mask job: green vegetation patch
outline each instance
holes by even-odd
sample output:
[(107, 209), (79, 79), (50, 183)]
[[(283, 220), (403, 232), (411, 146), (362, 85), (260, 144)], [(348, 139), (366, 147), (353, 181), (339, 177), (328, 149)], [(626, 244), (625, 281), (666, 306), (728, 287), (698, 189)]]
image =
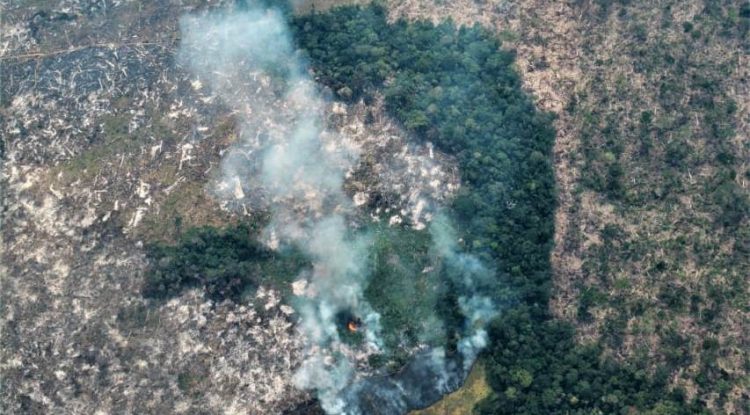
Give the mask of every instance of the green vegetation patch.
[(436, 311), (455, 310), (444, 306), (443, 302), (447, 301), (449, 286), (440, 271), (439, 257), (430, 252), (432, 241), (429, 234), (404, 228), (379, 225), (374, 228), (374, 243), (371, 251), (373, 267), (365, 297), (372, 307), (380, 313), (384, 342), (387, 349), (393, 352), (396, 360), (409, 356), (398, 356), (398, 351), (421, 344), (438, 346), (446, 344), (446, 327), (443, 320), (436, 316)]
[(307, 262), (300, 252), (290, 247), (276, 252), (270, 250), (258, 241), (258, 225), (245, 223), (223, 229), (208, 227), (192, 228), (183, 234), (176, 245), (157, 243), (149, 246), (149, 256), (152, 266), (148, 273), (144, 290), (146, 296), (156, 298), (166, 298), (177, 294), (187, 287), (202, 287), (210, 298), (220, 301), (226, 299), (238, 301), (248, 294), (253, 294), (255, 289), (261, 284), (269, 284), (286, 292), (289, 284)]
[(697, 404), (688, 403), (681, 388), (669, 392), (665, 389), (670, 373), (665, 370), (659, 370), (654, 374), (649, 373), (643, 361), (624, 365), (602, 355), (598, 345), (581, 346), (570, 340), (574, 332), (571, 325), (550, 320), (533, 326), (521, 312), (513, 311), (495, 322), (491, 329), (494, 341), (489, 347), (487, 367), (489, 372), (488, 378), (495, 394), (479, 406), (482, 414), (589, 414), (593, 413), (612, 414), (642, 413), (655, 414), (690, 414), (703, 413)]
[(491, 389), (486, 380), (486, 369), (482, 363), (478, 362), (472, 369), (463, 386), (458, 390), (450, 394), (434, 405), (424, 410), (413, 411), (410, 415), (462, 415), (471, 414), (476, 403), (488, 397), (491, 393)]

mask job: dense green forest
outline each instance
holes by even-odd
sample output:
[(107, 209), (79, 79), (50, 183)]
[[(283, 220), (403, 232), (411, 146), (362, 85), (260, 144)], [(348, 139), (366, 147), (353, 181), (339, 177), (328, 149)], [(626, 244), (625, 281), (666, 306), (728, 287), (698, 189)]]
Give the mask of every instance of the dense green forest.
[[(548, 310), (551, 274), (549, 257), (553, 239), (553, 216), (556, 198), (551, 151), (555, 135), (550, 114), (539, 112), (522, 89), (512, 53), (501, 49), (498, 39), (479, 26), (458, 28), (449, 21), (437, 25), (427, 22), (387, 22), (384, 9), (378, 6), (337, 8), (329, 12), (290, 17), (298, 44), (307, 56), (319, 82), (332, 90), (343, 101), (372, 100), (375, 94), (384, 94), (387, 110), (417, 140), (429, 141), (459, 160), (463, 188), (450, 207), (463, 241), (463, 248), (497, 271), (498, 295), (506, 304), (505, 310), (490, 326), (491, 343), (483, 355), (494, 394), (475, 409), (482, 414), (515, 413), (539, 414), (560, 413), (642, 413), (665, 414), (695, 413), (701, 410), (678, 389), (668, 392), (666, 386), (669, 369), (650, 371), (635, 364), (623, 364), (602, 356), (601, 347), (577, 345), (571, 325), (551, 319)], [(217, 298), (235, 298), (259, 284), (269, 272), (282, 280), (293, 277), (305, 261), (293, 251), (278, 259), (255, 242), (253, 229), (242, 227), (220, 231), (207, 228), (187, 231), (176, 246), (156, 245), (151, 248), (154, 269), (146, 292), (159, 297), (175, 293), (183, 286), (202, 286)], [(456, 305), (448, 290), (416, 305), (388, 293), (397, 284), (399, 293), (413, 292), (416, 283), (407, 277), (429, 260), (425, 241), (412, 231), (380, 230), (376, 254), (399, 256), (398, 268), (388, 261), (375, 261), (374, 279), (366, 294), (374, 307), (383, 313), (386, 329), (413, 335), (412, 343), (419, 340), (405, 315), (433, 306), (446, 321), (456, 317)]]
[(518, 302), (491, 324), (491, 345), (484, 356), (495, 394), (476, 409), (482, 413), (630, 413), (634, 411), (667, 414), (700, 412), (699, 408), (684, 399), (682, 391), (666, 392), (667, 369), (652, 374), (638, 367), (618, 363), (601, 357), (597, 346), (579, 346), (574, 342), (572, 326), (550, 319), (547, 310), (551, 272), (549, 258), (553, 232), (554, 180), (551, 164), (551, 149), (554, 138), (550, 115), (537, 111), (521, 88), (520, 79), (513, 68), (514, 54), (503, 50), (493, 36), (479, 26), (457, 28), (449, 21), (438, 25), (422, 22), (387, 24), (382, 7), (340, 7), (331, 12), (296, 18), (298, 42), (308, 53), (318, 78), (343, 100), (368, 99), (376, 90), (385, 94), (387, 109), (415, 138), (433, 141), (440, 149), (458, 157), (464, 188), (451, 206), (466, 243), (464, 247), (501, 271), (499, 278), (517, 294)]
[(320, 82), (330, 87), (343, 100), (370, 99), (376, 91), (385, 94), (386, 108), (415, 137), (431, 141), (444, 151), (457, 156), (460, 163), (464, 188), (453, 205), (456, 220), (461, 226), (466, 248), (484, 261), (502, 269), (505, 281), (534, 312), (543, 315), (549, 288), (548, 254), (553, 233), (551, 217), (554, 206), (554, 186), (549, 154), (554, 136), (548, 115), (537, 112), (520, 88), (520, 79), (512, 69), (513, 55), (500, 50), (496, 40), (480, 28), (458, 30), (450, 22), (437, 26), (426, 23), (388, 25), (385, 20), (384, 9), (377, 7), (364, 8), (341, 8), (332, 13), (306, 15), (295, 21), (299, 44), (308, 53)]
[(345, 7), (326, 14), (314, 14), (298, 18), (296, 23), (300, 45), (308, 52), (321, 82), (335, 90), (341, 99), (357, 99), (381, 90), (385, 96), (387, 109), (416, 138), (433, 141), (442, 151), (458, 156), (464, 187), (453, 206), (456, 218), (462, 226), (466, 247), (473, 253), (501, 268), (525, 301), (543, 313), (548, 294), (549, 252), (553, 236), (554, 181), (551, 163), (551, 148), (554, 138), (550, 115), (538, 112), (521, 89), (520, 79), (512, 68), (514, 55), (499, 49), (499, 44), (490, 34), (479, 27), (457, 29), (450, 21), (437, 26), (426, 22), (386, 24), (383, 8), (373, 6), (368, 8)]
[(257, 223), (245, 223), (223, 229), (208, 227), (193, 228), (180, 235), (177, 245), (158, 243), (149, 246), (149, 257), (153, 265), (143, 290), (146, 296), (159, 299), (174, 296), (185, 288), (198, 287), (204, 289), (209, 297), (218, 301), (227, 299), (239, 302), (247, 293), (252, 294), (261, 283), (271, 284), (280, 289), (290, 282), (307, 262), (301, 254), (292, 247), (287, 248), (279, 252), (274, 252), (258, 242), (259, 228)]

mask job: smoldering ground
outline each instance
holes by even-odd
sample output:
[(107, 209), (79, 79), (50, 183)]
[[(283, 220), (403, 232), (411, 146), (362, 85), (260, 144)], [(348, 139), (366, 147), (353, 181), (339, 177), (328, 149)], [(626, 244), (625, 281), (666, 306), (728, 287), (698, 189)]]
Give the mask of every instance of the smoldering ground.
[[(195, 76), (194, 88), (208, 88), (233, 112), (240, 132), (236, 142), (225, 152), (212, 192), (230, 206), (269, 210), (273, 219), (264, 232), (266, 243), (273, 248), (285, 245), (296, 245), (306, 253), (313, 265), (299, 276), (302, 287), (292, 301), (301, 316), (297, 326), (307, 343), (305, 359), (296, 372), (293, 381), (298, 388), (315, 390), (324, 410), (331, 414), (398, 414), (427, 405), (459, 387), (486, 340), (483, 326), (498, 310), (488, 293), (493, 291), (493, 274), (475, 258), (460, 252), (456, 244), (457, 237), (447, 216), (440, 216), (430, 227), (434, 254), (442, 258), (442, 272), (456, 288), (460, 310), (465, 319), (464, 326), (457, 329), (460, 336), (456, 353), (448, 353), (440, 346), (424, 347), (394, 376), (363, 368), (360, 362), (383, 351), (379, 313), (370, 306), (364, 294), (372, 267), (369, 262), (372, 239), (367, 229), (353, 223), (359, 212), (343, 189), (345, 178), (357, 166), (360, 149), (350, 138), (325, 128), (325, 113), (328, 103), (311, 77), (301, 53), (296, 49), (284, 15), (275, 9), (250, 4), (242, 9), (218, 11), (184, 17), (181, 22), (182, 41), (178, 61)], [(342, 340), (336, 315), (343, 311), (358, 316), (366, 327), (363, 344), (351, 345)]]

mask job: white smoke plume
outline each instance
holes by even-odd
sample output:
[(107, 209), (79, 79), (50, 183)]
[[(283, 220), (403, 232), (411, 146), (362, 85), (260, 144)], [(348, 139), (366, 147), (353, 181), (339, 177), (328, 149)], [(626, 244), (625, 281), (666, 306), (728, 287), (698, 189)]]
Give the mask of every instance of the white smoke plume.
[(444, 215), (437, 215), (430, 227), (435, 250), (445, 261), (448, 275), (454, 283), (459, 295), (459, 306), (466, 319), (466, 335), (459, 342), (458, 348), (463, 358), (465, 369), (468, 370), (478, 354), (487, 344), (487, 333), (485, 329), (486, 324), (498, 314), (498, 306), (492, 298), (492, 294), (497, 294), (496, 289), (497, 280), (495, 274), (485, 267), (477, 257), (461, 252), (457, 244), (458, 236), (449, 219)]
[[(294, 287), (299, 299), (295, 305), (301, 317), (298, 326), (307, 343), (306, 357), (293, 378), (298, 388), (316, 390), (323, 409), (330, 414), (402, 414), (435, 401), (460, 386), (479, 352), (488, 342), (484, 326), (498, 311), (490, 296), (494, 275), (474, 257), (460, 252), (456, 234), (445, 216), (437, 216), (430, 226), (436, 254), (443, 258), (447, 275), (458, 291), (460, 308), (467, 320), (458, 345), (459, 357), (447, 356), (442, 348), (428, 349), (417, 355), (395, 376), (368, 377), (356, 366), (363, 356), (381, 351), (379, 314), (373, 310), (364, 298), (369, 266), (367, 260), (371, 241), (367, 234), (353, 226), (354, 206), (342, 189), (346, 176), (357, 164), (359, 148), (350, 138), (325, 129), (325, 112), (328, 104), (309, 75), (309, 70), (296, 50), (283, 15), (273, 9), (249, 7), (242, 10), (226, 10), (185, 17), (181, 21), (182, 42), (177, 60), (194, 76), (193, 88), (201, 91), (204, 84), (211, 92), (202, 99), (210, 100), (216, 97), (232, 112), (240, 128), (238, 139), (223, 155), (215, 190), (219, 200), (229, 201), (233, 207), (268, 209), (273, 215), (265, 233), (268, 245), (293, 244), (304, 250), (314, 264)], [(340, 340), (337, 314), (343, 311), (360, 317), (365, 327), (365, 344), (354, 349)]]
[(409, 410), (423, 408), (435, 402), (446, 394), (456, 390), (463, 383), (479, 353), (487, 344), (488, 339), (485, 325), (500, 312), (498, 305), (491, 297), (497, 294), (497, 280), (493, 272), (486, 268), (475, 256), (461, 252), (457, 242), (459, 238), (448, 217), (439, 213), (430, 224), (430, 231), (436, 256), (443, 258), (445, 277), (449, 278), (458, 297), (458, 303), (465, 320), (457, 347), (459, 354), (455, 356), (448, 356), (443, 348), (436, 347), (418, 354), (399, 372), (389, 377), (373, 377), (360, 380), (345, 390), (346, 401), (345, 414), (406, 414)]
[(344, 405), (338, 395), (351, 381), (355, 368), (349, 356), (352, 352), (339, 338), (336, 320), (337, 313), (344, 310), (361, 317), (367, 325), (367, 349), (379, 349), (379, 317), (364, 300), (363, 291), (366, 284), (369, 237), (353, 231), (346, 221), (352, 206), (342, 189), (344, 177), (357, 160), (356, 146), (343, 137), (323, 129), (325, 103), (292, 44), (289, 31), (282, 15), (271, 9), (251, 8), (243, 11), (219, 12), (185, 18), (181, 21), (182, 43), (179, 59), (197, 77), (198, 84), (205, 83), (234, 113), (241, 126), (239, 140), (223, 158), (217, 193), (223, 198), (253, 198), (253, 205), (271, 209), (273, 219), (266, 232), (269, 240), (298, 245), (313, 261), (313, 268), (304, 276), (307, 280), (305, 291), (297, 306), (301, 316), (299, 327), (308, 342), (307, 357), (293, 379), (299, 388), (317, 390), (324, 409), (330, 413), (339, 413)]

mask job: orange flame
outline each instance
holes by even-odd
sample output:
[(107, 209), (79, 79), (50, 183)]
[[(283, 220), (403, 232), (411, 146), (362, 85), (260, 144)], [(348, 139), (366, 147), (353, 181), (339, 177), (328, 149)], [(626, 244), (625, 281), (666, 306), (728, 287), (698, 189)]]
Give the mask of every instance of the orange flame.
[(349, 321), (347, 325), (348, 330), (352, 332), (357, 332), (359, 328), (358, 324), (356, 322), (352, 321)]

